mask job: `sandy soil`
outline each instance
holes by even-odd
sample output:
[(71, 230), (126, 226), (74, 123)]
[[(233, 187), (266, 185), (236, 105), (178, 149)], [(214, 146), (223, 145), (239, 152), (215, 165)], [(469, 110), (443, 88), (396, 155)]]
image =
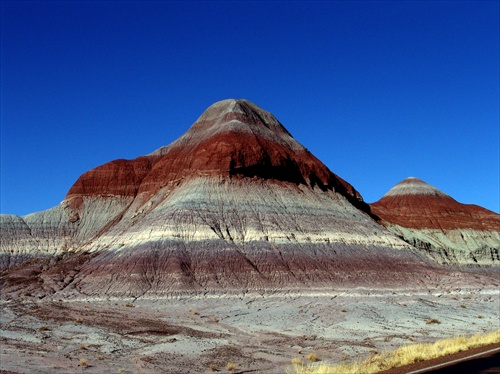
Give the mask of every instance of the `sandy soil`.
[[(267, 295), (220, 296), (130, 300), (104, 299), (41, 300), (27, 299), (2, 303), (0, 319), (1, 352), (0, 373), (65, 373), (74, 372), (97, 373), (198, 373), (227, 372), (226, 364), (231, 363), (238, 365), (234, 372), (250, 372), (283, 373), (290, 367), (292, 359), (299, 357), (306, 361), (307, 354), (314, 353), (319, 359), (333, 363), (367, 357), (371, 352), (387, 350), (414, 342), (427, 342), (446, 337), (490, 331), (500, 328), (500, 291), (495, 287), (479, 289), (456, 289), (443, 291), (373, 290), (356, 289), (340, 291), (324, 291)], [(433, 318), (435, 323), (428, 323)]]

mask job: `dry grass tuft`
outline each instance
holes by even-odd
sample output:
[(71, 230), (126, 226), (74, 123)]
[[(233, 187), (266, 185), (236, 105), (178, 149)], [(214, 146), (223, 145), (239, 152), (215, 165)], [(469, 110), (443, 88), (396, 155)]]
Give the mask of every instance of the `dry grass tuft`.
[(500, 329), (483, 335), (478, 334), (471, 337), (459, 337), (437, 341), (438, 342), (427, 344), (415, 344), (403, 346), (393, 352), (389, 352), (378, 354), (372, 354), (367, 360), (350, 363), (342, 363), (337, 365), (319, 364), (312, 364), (308, 366), (302, 366), (296, 365), (287, 373), (300, 374), (329, 374), (333, 373), (352, 374), (364, 373), (369, 374), (375, 373), (397, 367), (403, 366), (417, 362), (427, 360), (494, 343), (500, 343)]
[(213, 371), (218, 371), (217, 366), (215, 363), (211, 363), (209, 366), (209, 368)]
[(428, 324), (439, 324), (441, 323), (438, 319), (434, 318), (430, 318), (425, 321), (427, 325)]
[(90, 364), (88, 364), (88, 360), (84, 358), (80, 358), (80, 361), (79, 359), (80, 364), (78, 364), (82, 367), (86, 367)]
[(238, 365), (236, 363), (228, 362), (226, 365), (226, 369), (229, 371), (233, 371), (237, 369)]
[(292, 359), (292, 365), (297, 366), (302, 366), (303, 364), (302, 359), (300, 357), (296, 357)]
[(319, 360), (316, 354), (314, 353), (308, 353), (310, 354), (306, 355), (306, 359), (312, 362), (316, 362), (319, 361)]
[(41, 331), (45, 331), (49, 330), (48, 326), (44, 325), (40, 326), (38, 330)]

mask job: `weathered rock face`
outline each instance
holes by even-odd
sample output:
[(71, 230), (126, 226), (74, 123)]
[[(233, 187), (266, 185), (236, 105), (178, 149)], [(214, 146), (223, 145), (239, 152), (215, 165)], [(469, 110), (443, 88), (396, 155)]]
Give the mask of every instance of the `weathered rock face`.
[[(334, 174), (323, 164), (295, 140), (273, 115), (244, 100), (224, 100), (209, 107), (183, 136), (169, 146), (163, 147), (149, 155), (132, 160), (116, 160), (99, 167), (82, 175), (67, 194), (67, 200), (73, 200), (81, 196), (98, 195), (142, 196), (146, 199), (168, 184), (200, 176), (248, 177), (285, 182), (313, 187), (317, 186), (323, 190), (335, 189), (354, 202), (362, 200), (358, 192), (349, 184)], [(78, 198), (75, 207), (82, 200)]]
[(352, 186), (334, 174), (291, 136), (273, 115), (244, 100), (225, 100), (211, 105), (182, 137), (168, 146), (136, 159), (111, 161), (84, 174), (76, 181), (59, 207), (22, 217), (6, 215), (1, 217), (2, 234), (0, 264), (6, 270), (2, 277), (4, 290), (26, 290), (31, 287), (30, 293), (79, 292), (88, 295), (125, 295), (135, 297), (183, 292), (245, 292), (343, 286), (383, 287), (389, 285), (418, 285), (424, 287), (430, 282), (440, 282), (451, 274), (415, 252), (413, 248), (376, 223), (368, 214), (369, 208)]
[(500, 215), (478, 206), (462, 204), (430, 185), (416, 178), (408, 178), (397, 184), (385, 195), (378, 202), (371, 204), (372, 212), (383, 220), (382, 223), (391, 231), (419, 249), (430, 257), (439, 262), (451, 264), (466, 265), (478, 264), (483, 265), (500, 265)]

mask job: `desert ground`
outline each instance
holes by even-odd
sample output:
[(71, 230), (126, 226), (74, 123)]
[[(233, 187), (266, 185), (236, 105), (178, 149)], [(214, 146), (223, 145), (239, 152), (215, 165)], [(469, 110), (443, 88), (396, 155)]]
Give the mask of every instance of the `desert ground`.
[(1, 307), (1, 354), (0, 373), (65, 373), (74, 372), (97, 373), (210, 373), (214, 372), (265, 373), (283, 373), (291, 368), (292, 359), (301, 358), (305, 363), (312, 352), (319, 360), (335, 363), (365, 358), (375, 351), (379, 352), (415, 342), (427, 342), (458, 335), (470, 335), (494, 330), (500, 327), (500, 292), (497, 286), (487, 287), (413, 290), (409, 289), (392, 289), (370, 290), (366, 289), (322, 290), (267, 294), (183, 296), (165, 298), (115, 299), (68, 298), (3, 300)]

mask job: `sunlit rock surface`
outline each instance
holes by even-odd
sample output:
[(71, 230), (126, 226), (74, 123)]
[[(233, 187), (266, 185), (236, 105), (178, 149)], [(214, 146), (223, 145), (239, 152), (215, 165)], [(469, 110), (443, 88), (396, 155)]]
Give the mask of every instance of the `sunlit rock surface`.
[(426, 254), (431, 258), (441, 263), (464, 265), (491, 265), (498, 266), (500, 262), (500, 215), (476, 205), (461, 204), (448, 195), (421, 180), (413, 178), (408, 178), (397, 184), (378, 202), (371, 204), (371, 209), (373, 213), (381, 218), (384, 225), (391, 231)]
[(131, 160), (115, 160), (87, 172), (76, 181), (61, 204), (49, 210), (21, 217), (1, 215), (1, 248), (0, 265), (4, 270), (1, 277), (3, 290), (11, 293), (22, 292), (43, 296), (50, 293), (141, 297), (145, 295), (174, 295), (178, 293), (235, 292), (266, 292), (339, 287), (383, 287), (397, 285), (422, 287), (461, 277), (419, 254), (415, 248), (391, 233), (372, 218), (369, 207), (351, 185), (337, 176), (294, 139), (273, 115), (244, 100), (224, 100), (209, 107), (183, 136), (173, 143), (150, 154)]

